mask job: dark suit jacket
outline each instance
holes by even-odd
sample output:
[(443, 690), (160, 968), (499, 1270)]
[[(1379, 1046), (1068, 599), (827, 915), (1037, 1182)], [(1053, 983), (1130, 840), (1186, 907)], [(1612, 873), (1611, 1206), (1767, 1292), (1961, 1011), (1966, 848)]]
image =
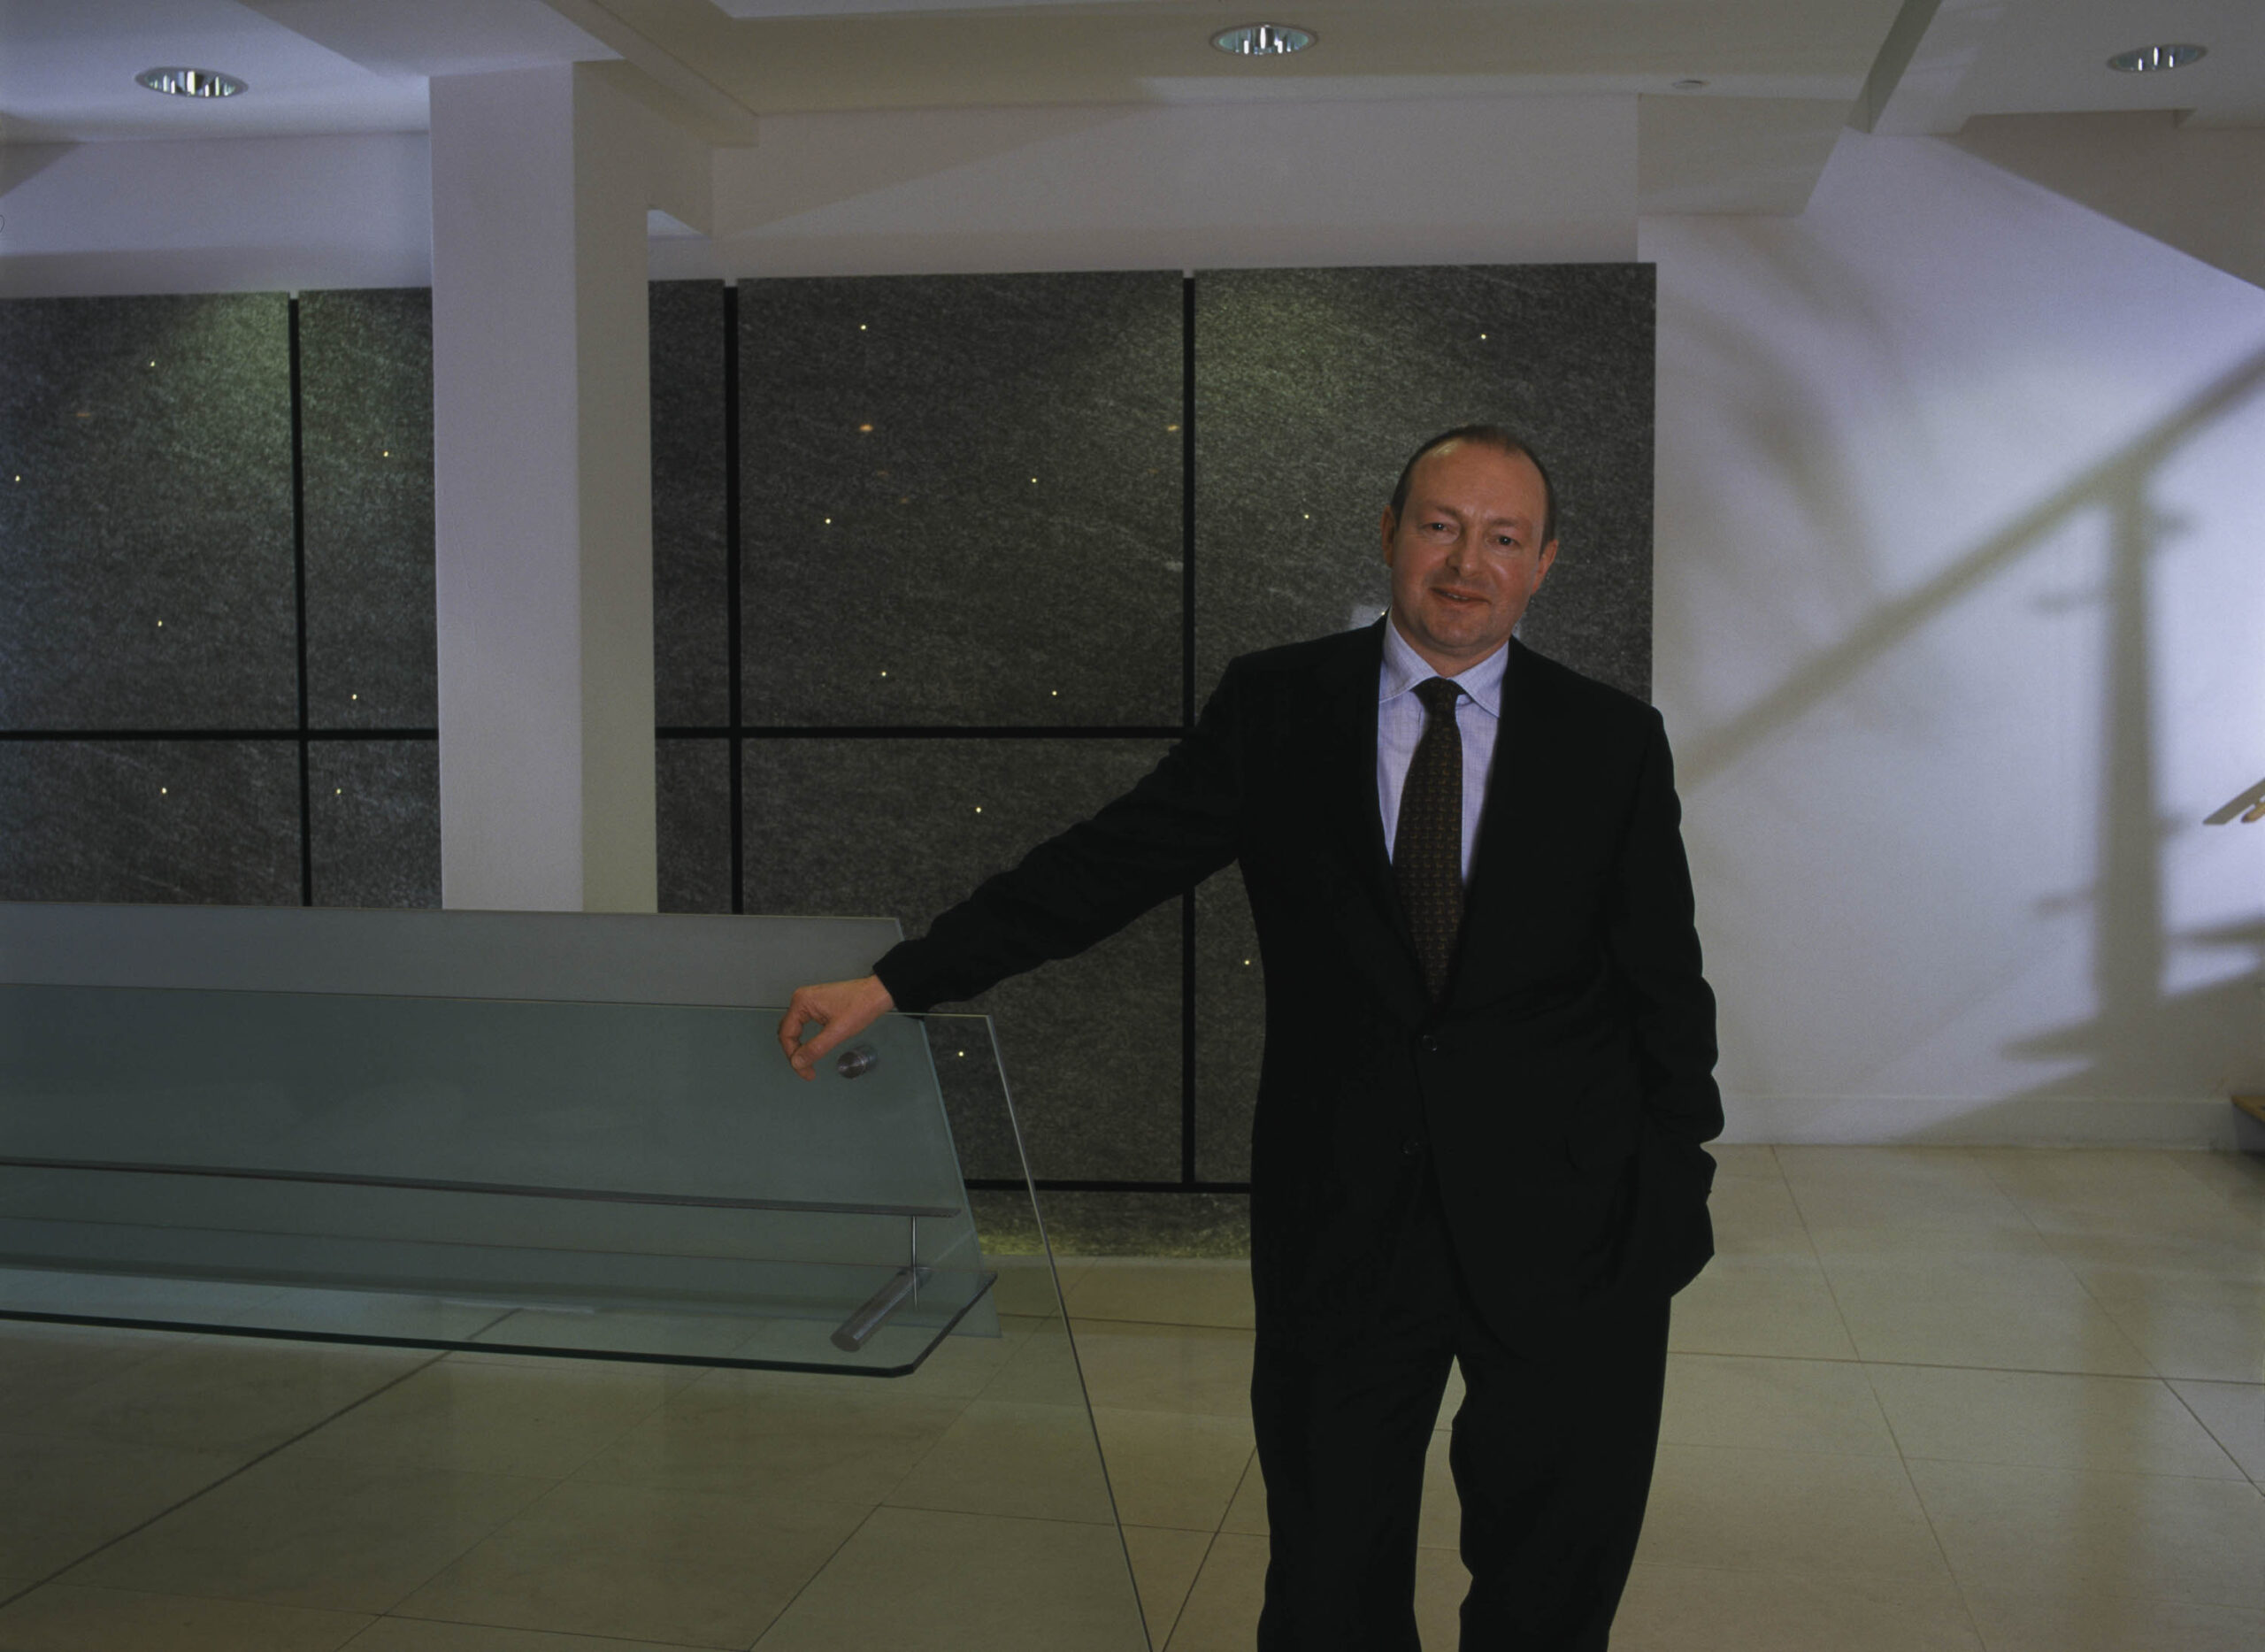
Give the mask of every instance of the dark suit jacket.
[(1653, 708), (1510, 642), (1502, 711), (1455, 969), (1445, 1003), (1429, 1003), (1386, 854), (1374, 775), (1382, 620), (1376, 626), (1237, 658), (1190, 734), (1133, 790), (1033, 852), (879, 961), (875, 971), (904, 1010), (971, 996), (1008, 975), (1082, 950), (1227, 864), (1240, 861), (1263, 950), (1267, 1012), (1251, 1171), (1254, 1283), (1263, 1312), (1324, 1323), (1373, 1311), (1412, 1185), (1410, 1168), (1430, 1154), (1459, 1263), (1481, 1312), (1506, 1341), (1597, 1304), (1680, 1289), (1713, 1253), (1705, 1203), (1714, 1163), (1700, 1144), (1720, 1132), (1712, 995), (1704, 982), (1665, 733)]

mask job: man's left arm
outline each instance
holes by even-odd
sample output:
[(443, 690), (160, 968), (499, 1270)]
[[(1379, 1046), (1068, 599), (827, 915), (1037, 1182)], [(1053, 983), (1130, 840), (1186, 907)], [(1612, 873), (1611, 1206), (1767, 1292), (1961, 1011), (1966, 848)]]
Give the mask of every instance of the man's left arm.
[(1721, 1133), (1724, 1118), (1713, 1072), (1717, 1056), (1715, 998), (1703, 976), (1690, 873), (1680, 834), (1680, 811), (1663, 723), (1653, 710), (1634, 795), (1617, 859), (1607, 941), (1625, 990), (1639, 1064), (1647, 1124), (1660, 1138), (1693, 1148)]

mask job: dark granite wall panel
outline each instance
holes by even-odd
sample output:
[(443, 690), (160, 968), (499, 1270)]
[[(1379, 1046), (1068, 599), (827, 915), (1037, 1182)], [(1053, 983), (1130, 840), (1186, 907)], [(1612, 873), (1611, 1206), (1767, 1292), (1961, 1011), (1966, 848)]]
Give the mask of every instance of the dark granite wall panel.
[[(749, 911), (896, 916), (909, 935), (920, 934), (936, 914), (1036, 843), (1125, 789), (1160, 757), (1166, 743), (1154, 741), (864, 740), (750, 741), (745, 749), (747, 903)], [(1179, 1165), (1180, 958), (1177, 903), (1169, 903), (1083, 956), (1002, 983), (972, 1007), (994, 1014), (1034, 1172), (1049, 1178), (1176, 1178)]]
[(0, 741), (0, 899), (297, 905), (301, 896), (296, 749), (292, 741), (144, 741), (126, 742)]
[(1139, 726), (1178, 722), (1180, 713), (1182, 288), (1178, 276), (1156, 273), (755, 280), (741, 285), (746, 718), (752, 724)]
[[(992, 1038), (975, 1015), (948, 1011), (926, 1017), (925, 1030), (964, 1177), (971, 1179), (1015, 1179), (1024, 1175), (1005, 1103), (1005, 1086)], [(1018, 1073), (1014, 1080), (1017, 1095), (1022, 1091)]]
[(411, 289), (311, 292), (301, 299), (300, 330), (310, 722), (315, 727), (430, 727), (437, 722), (431, 320), (429, 291)]
[(717, 726), (727, 721), (728, 698), (724, 290), (719, 282), (655, 282), (649, 290), (656, 685), (656, 714), (658, 724)]
[(365, 907), (438, 907), (441, 882), (438, 743), (433, 740), (317, 741), (310, 745), (310, 818), (314, 902), (317, 905)]
[(718, 913), (731, 911), (729, 743), (722, 739), (662, 739), (656, 744), (658, 909), (664, 911)]
[(1264, 1021), (1263, 965), (1240, 871), (1232, 867), (1207, 880), (1196, 895), (1195, 1012), (1196, 1174), (1202, 1181), (1231, 1181), (1248, 1179), (1251, 1129), (1259, 1076)]
[(1197, 277), (1197, 679), (1206, 692), (1234, 654), (1340, 629), (1380, 612), (1389, 595), (1377, 527), (1400, 466), (1422, 440), (1460, 423), (1496, 421), (1525, 434), (1548, 465), (1558, 493), (1560, 556), (1521, 633), (1539, 651), (1640, 695), (1649, 694), (1654, 289), (1650, 266), (1615, 265), (1205, 272)]
[(289, 727), (296, 714), (287, 304), (280, 295), (14, 300), (0, 305), (0, 727)]

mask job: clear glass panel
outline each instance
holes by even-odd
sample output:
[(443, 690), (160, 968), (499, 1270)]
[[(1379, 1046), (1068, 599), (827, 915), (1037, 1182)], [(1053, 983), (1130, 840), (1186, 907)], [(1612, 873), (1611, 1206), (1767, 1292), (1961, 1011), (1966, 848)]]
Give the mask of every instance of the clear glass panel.
[[(296, 1292), (297, 1309), (239, 1309), (226, 1323), (288, 1317), (270, 1328), (313, 1329), (326, 1313), (378, 1335), (711, 1357), (902, 1374), (964, 1315), (984, 1334), (996, 1318), (925, 1042), (917, 1022), (893, 1017), (859, 1041), (871, 1069), (852, 1079), (829, 1066), (814, 1086), (798, 1081), (778, 1056), (774, 1011), (724, 1008), (48, 986), (0, 987), (6, 1105), (0, 1116), (0, 1255), (103, 1272), (260, 1283)], [(90, 1282), (42, 1286), (95, 1303)], [(376, 1301), (331, 1302), (341, 1289)]]
[[(653, 1425), (652, 1452), (726, 1464), (735, 1492), (862, 1506), (851, 1535), (812, 1566), (762, 1644), (793, 1648), (871, 1635), (894, 1647), (1148, 1647), (1081, 1377), (986, 1019), (888, 1017), (857, 1041), (866, 1070), (798, 1081), (776, 1049), (778, 1010), (131, 987), (0, 985), (0, 1320), (54, 1319), (436, 1348), (451, 1361), (539, 1353), (710, 1366)], [(1012, 1143), (1017, 1175), (966, 1187), (954, 1127), (987, 1144)], [(955, 1062), (948, 1117), (930, 1049)]]

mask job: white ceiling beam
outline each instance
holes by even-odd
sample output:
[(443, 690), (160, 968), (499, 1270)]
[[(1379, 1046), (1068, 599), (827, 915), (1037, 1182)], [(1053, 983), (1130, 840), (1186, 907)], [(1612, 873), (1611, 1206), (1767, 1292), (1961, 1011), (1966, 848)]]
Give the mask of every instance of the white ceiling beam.
[[(551, 10), (610, 49), (645, 76), (678, 107), (647, 96), (641, 99), (668, 115), (682, 111), (690, 125), (708, 142), (721, 145), (753, 145), (758, 141), (756, 113), (726, 88), (677, 54), (620, 18), (601, 0), (542, 0)], [(625, 76), (611, 77), (622, 90), (639, 91)]]

